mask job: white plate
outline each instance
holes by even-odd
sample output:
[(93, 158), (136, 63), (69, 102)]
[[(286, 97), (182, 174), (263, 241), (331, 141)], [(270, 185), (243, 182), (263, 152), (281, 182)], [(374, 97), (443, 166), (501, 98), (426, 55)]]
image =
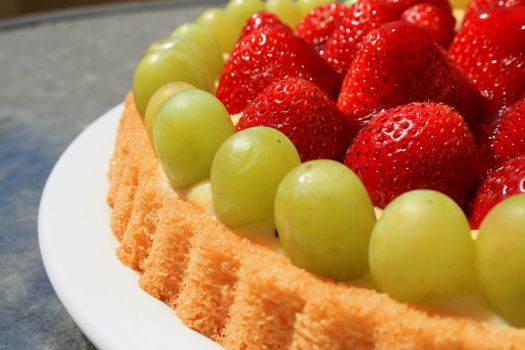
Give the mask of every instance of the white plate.
[(109, 226), (111, 210), (106, 203), (108, 162), (113, 151), (115, 132), (123, 106), (119, 105), (100, 117), (78, 136), (62, 155), (48, 178), (41, 200), (39, 212), (39, 242), (44, 265), (53, 287), (62, 303), (84, 333), (100, 349), (221, 349), (214, 342), (184, 326), (171, 309), (142, 290), (138, 285), (138, 274), (120, 263), (115, 254), (118, 243), (113, 236)]

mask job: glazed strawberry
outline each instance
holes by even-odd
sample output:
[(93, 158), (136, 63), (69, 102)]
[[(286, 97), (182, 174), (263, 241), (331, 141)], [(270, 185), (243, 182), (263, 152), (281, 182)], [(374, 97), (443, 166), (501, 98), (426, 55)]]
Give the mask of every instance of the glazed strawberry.
[(339, 25), (333, 32), (326, 44), (322, 56), (339, 74), (346, 74), (361, 41), (369, 32), (379, 27), (383, 24), (399, 18), (400, 13), (391, 10), (390, 6), (382, 5), (386, 1), (378, 0), (359, 0), (352, 6), (350, 15), (344, 18)]
[(398, 195), (414, 189), (433, 189), (445, 193), (466, 208), (477, 181), (477, 165), (476, 148), (473, 137), (462, 117), (451, 107), (438, 103), (412, 103), (376, 114), (358, 134), (347, 152), (345, 163), (360, 177), (368, 191), (375, 206), (384, 207)]
[(236, 126), (237, 131), (256, 126), (266, 126), (275, 128), (287, 135), (297, 148), (302, 161), (323, 158), (327, 158), (342, 161), (346, 151), (352, 139), (355, 135), (355, 128), (352, 128), (345, 116), (338, 110), (335, 103), (326, 96), (318, 87), (304, 80), (296, 78), (290, 78), (273, 84), (267, 88), (244, 110), (241, 118)]
[(471, 128), (475, 129), (484, 110), (485, 101), (478, 90), (462, 71), (453, 63), (444, 50), (435, 43), (427, 29), (404, 21), (387, 23), (381, 28), (370, 33), (363, 42), (344, 81), (338, 101), (340, 110), (361, 123), (365, 123), (373, 113), (411, 102), (424, 101), (442, 102), (454, 107), (461, 113)]
[(242, 38), (255, 31), (263, 28), (267, 28), (275, 26), (286, 26), (277, 16), (269, 12), (263, 11), (254, 14), (249, 18), (244, 26), (240, 37)]
[(299, 77), (314, 83), (331, 98), (336, 98), (340, 85), (339, 77), (314, 50), (302, 39), (294, 35), (291, 30), (283, 26), (275, 26), (268, 28), (263, 28), (254, 32), (243, 38), (237, 43), (225, 64), (219, 80), (217, 91), (217, 96), (224, 104), (231, 114), (241, 112), (265, 88), (275, 81), (290, 77)]
[(525, 6), (525, 0), (471, 0), (465, 10), (464, 22), (472, 15), (482, 11), (487, 10), (498, 8), (507, 8), (521, 6)]
[(510, 106), (520, 98), (525, 90), (525, 7), (506, 8), (502, 8), (478, 13), (472, 16), (464, 24), (455, 38), (450, 48), (450, 55), (457, 65), (463, 69), (481, 91), (490, 101), (488, 113), (489, 119), (485, 123), (490, 130), (491, 118), (503, 107)]
[(423, 3), (414, 6), (404, 11), (401, 17), (403, 20), (426, 27), (431, 33), (435, 41), (444, 48), (448, 48), (455, 36), (455, 25), (456, 21), (450, 8), (427, 3)]
[(472, 228), (477, 229), (486, 215), (493, 207), (504, 199), (512, 195), (525, 192), (525, 156), (520, 156), (509, 160), (500, 167), (490, 173), (480, 186), (472, 203), (471, 209), (470, 222)]
[(334, 30), (339, 24), (343, 18), (350, 16), (352, 12), (351, 8), (341, 3), (327, 3), (314, 9), (303, 18), (295, 30), (296, 34), (301, 37), (313, 47), (314, 47), (316, 51), (322, 53), (325, 45)]
[[(420, 0), (358, 0), (351, 8), (350, 14), (345, 17), (337, 27), (326, 44), (323, 54), (323, 58), (339, 73), (344, 75), (348, 70), (363, 38), (371, 31), (378, 28), (383, 24), (400, 19), (403, 11), (421, 2)], [(440, 6), (449, 7), (447, 0), (430, 0), (429, 2)]]
[(525, 154), (525, 98), (523, 98), (507, 110), (505, 112), (500, 119), (491, 138), (491, 150), (498, 164), (501, 164), (510, 159)]

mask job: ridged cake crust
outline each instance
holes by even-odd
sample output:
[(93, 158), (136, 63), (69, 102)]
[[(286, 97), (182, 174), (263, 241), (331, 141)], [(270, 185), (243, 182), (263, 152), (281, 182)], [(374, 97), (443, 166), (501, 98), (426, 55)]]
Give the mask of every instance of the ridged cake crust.
[(111, 227), (120, 244), (116, 254), (122, 262), (140, 274), (140, 285), (144, 290), (173, 308), (186, 325), (215, 340), (228, 349), (494, 349), (525, 349), (525, 330), (485, 323), (467, 318), (431, 313), (415, 306), (404, 304), (371, 290), (331, 281), (313, 275), (295, 267), (284, 257), (238, 236), (198, 207), (175, 196), (166, 183), (134, 105), (132, 96), (128, 95), (118, 129), (113, 159), (110, 165), (108, 202), (113, 209)]

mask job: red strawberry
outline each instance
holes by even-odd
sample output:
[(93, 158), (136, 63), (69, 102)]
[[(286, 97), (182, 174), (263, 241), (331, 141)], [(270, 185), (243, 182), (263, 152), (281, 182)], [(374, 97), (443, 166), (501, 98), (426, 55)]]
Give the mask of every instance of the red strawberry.
[(241, 118), (236, 126), (237, 131), (256, 126), (266, 126), (275, 128), (286, 134), (295, 145), (303, 161), (321, 158), (328, 158), (341, 161), (355, 133), (349, 124), (346, 118), (337, 108), (334, 102), (327, 97), (319, 88), (309, 82), (296, 78), (290, 78), (273, 84), (264, 90), (244, 111)]
[(432, 189), (444, 192), (465, 208), (478, 179), (476, 149), (472, 134), (463, 119), (452, 107), (439, 103), (412, 103), (376, 114), (364, 128), (359, 132), (347, 153), (345, 164), (358, 175), (367, 189), (374, 205), (384, 207), (398, 195), (414, 189)]
[(504, 199), (514, 194), (525, 193), (525, 156), (521, 156), (510, 160), (505, 163), (500, 167), (489, 174), (478, 190), (474, 199), (471, 207), (470, 224), (473, 229), (477, 229), (486, 215), (493, 207)]
[[(484, 123), (488, 125), (492, 123), (491, 118), (503, 107), (510, 106), (520, 98), (525, 90), (525, 7), (517, 7), (507, 9), (503, 8), (477, 13), (469, 18), (459, 31), (450, 48), (450, 55), (457, 65), (467, 73), (479, 89), (490, 101), (488, 112), (489, 119)], [(490, 125), (485, 127), (490, 130)]]
[(434, 39), (438, 44), (445, 48), (449, 47), (455, 35), (455, 25), (456, 21), (450, 8), (427, 3), (423, 3), (414, 6), (404, 11), (401, 17), (403, 20), (426, 27), (431, 32)]
[(275, 26), (286, 26), (277, 16), (269, 12), (263, 11), (254, 14), (249, 18), (244, 26), (240, 37), (242, 38), (255, 31), (263, 28), (267, 28)]
[(525, 98), (523, 98), (507, 110), (504, 113), (499, 121), (491, 138), (491, 150), (495, 157), (498, 164), (501, 164), (512, 158), (522, 155), (525, 155)]
[(445, 103), (456, 108), (464, 117), (471, 128), (475, 129), (484, 109), (485, 100), (476, 88), (466, 76), (450, 59), (444, 50), (435, 43), (430, 34), (425, 28), (403, 21), (387, 23), (381, 28), (370, 33), (363, 42), (344, 81), (338, 101), (338, 106), (342, 112), (363, 123), (369, 120), (371, 114), (386, 109), (412, 102), (432, 101)]
[(525, 0), (471, 0), (465, 11), (464, 19), (463, 23), (472, 15), (482, 11), (487, 10), (503, 7), (503, 8), (521, 6), (525, 6)]
[(340, 86), (339, 77), (309, 45), (302, 39), (295, 36), (291, 30), (283, 26), (276, 26), (268, 28), (263, 28), (254, 32), (243, 38), (237, 43), (225, 64), (219, 80), (217, 91), (217, 96), (224, 104), (231, 114), (241, 112), (265, 88), (275, 81), (290, 77), (299, 77), (314, 83), (331, 98), (336, 97)]
[[(371, 31), (378, 28), (383, 24), (400, 19), (403, 11), (421, 2), (421, 0), (358, 0), (351, 8), (351, 13), (341, 21), (326, 44), (324, 49), (323, 56), (332, 67), (339, 73), (344, 75), (348, 70), (363, 38)], [(428, 0), (427, 2), (446, 7), (450, 7), (447, 0)]]
[(341, 3), (327, 3), (314, 9), (303, 18), (295, 30), (296, 34), (310, 44), (318, 52), (322, 53), (325, 45), (335, 28), (338, 26), (342, 19), (351, 15), (351, 8)]

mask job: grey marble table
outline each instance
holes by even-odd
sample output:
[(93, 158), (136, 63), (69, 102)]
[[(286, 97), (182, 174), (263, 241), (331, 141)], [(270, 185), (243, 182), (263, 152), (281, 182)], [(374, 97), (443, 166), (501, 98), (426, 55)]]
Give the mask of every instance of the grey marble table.
[(179, 24), (193, 20), (204, 8), (217, 1), (182, 2), (115, 5), (61, 12), (0, 22), (0, 349), (90, 349), (95, 348), (76, 326), (61, 304), (50, 285), (40, 257), (37, 234), (38, 205), (44, 184), (55, 162), (67, 146), (84, 128), (110, 108), (121, 102), (129, 88), (134, 67), (144, 51), (153, 40), (166, 36)]

